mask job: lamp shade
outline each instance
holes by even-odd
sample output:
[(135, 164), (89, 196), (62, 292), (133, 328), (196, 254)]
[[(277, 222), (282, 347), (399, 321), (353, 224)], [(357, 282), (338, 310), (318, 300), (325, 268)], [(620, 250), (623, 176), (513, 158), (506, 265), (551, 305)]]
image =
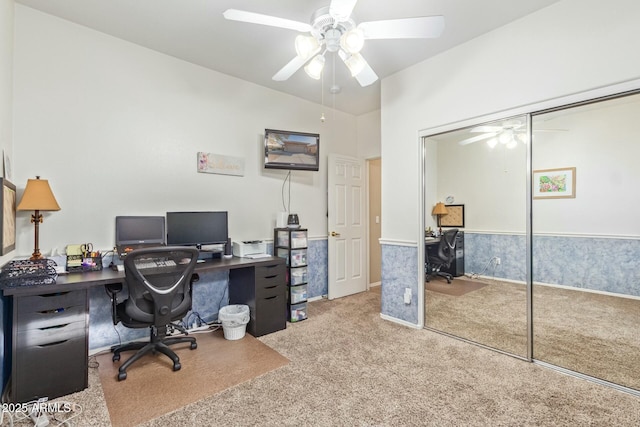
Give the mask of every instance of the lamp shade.
[(448, 214), (448, 211), (446, 207), (443, 202), (438, 202), (434, 207), (432, 213), (434, 215), (441, 215)]
[(24, 211), (36, 210), (41, 211), (57, 211), (61, 209), (54, 196), (49, 185), (48, 180), (42, 180), (38, 177), (35, 179), (28, 179), (26, 187), (21, 200), (17, 207), (17, 210)]

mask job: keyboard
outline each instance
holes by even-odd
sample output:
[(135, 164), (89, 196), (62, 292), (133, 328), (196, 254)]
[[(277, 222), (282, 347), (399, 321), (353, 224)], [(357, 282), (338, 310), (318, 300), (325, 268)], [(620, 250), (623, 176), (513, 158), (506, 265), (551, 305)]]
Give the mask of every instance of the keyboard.
[(143, 259), (145, 260), (136, 261), (135, 264), (138, 269), (158, 268), (167, 267), (172, 267), (176, 266), (176, 262), (172, 260), (156, 259), (157, 260), (151, 259)]

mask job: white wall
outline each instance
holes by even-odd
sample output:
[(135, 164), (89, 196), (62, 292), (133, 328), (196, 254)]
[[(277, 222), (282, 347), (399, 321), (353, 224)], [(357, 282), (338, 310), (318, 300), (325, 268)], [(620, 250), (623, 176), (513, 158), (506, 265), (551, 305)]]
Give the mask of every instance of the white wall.
[(369, 159), (380, 157), (381, 123), (381, 110), (375, 110), (375, 111), (361, 115), (357, 117), (358, 147), (358, 155), (360, 158)]
[[(12, 101), (13, 97), (12, 93), (13, 77), (13, 42), (14, 0), (0, 0), (0, 152), (4, 153), (12, 162), (12, 153), (13, 149), (12, 136)], [(12, 251), (7, 255), (0, 257), (0, 265), (3, 265), (13, 257), (15, 252)]]
[[(326, 114), (331, 120), (320, 123), (318, 105), (215, 72), (129, 43), (17, 4), (15, 20), (14, 154), (16, 183), (20, 195), (28, 178), (40, 175), (49, 181), (62, 210), (46, 214), (40, 230), (40, 248), (45, 253), (55, 248), (61, 252), (68, 243), (93, 242), (95, 247), (108, 248), (114, 244), (114, 216), (119, 215), (161, 215), (172, 210), (229, 210), (230, 235), (234, 240), (271, 239), (276, 213), (282, 209), (282, 186), (287, 171), (264, 171), (262, 161), (262, 134), (265, 128), (321, 133), (321, 172), (293, 171), (291, 190), (291, 210), (299, 214), (302, 225), (308, 227), (310, 236), (326, 236), (326, 159), (329, 152), (357, 156), (357, 119), (341, 112)], [(198, 151), (245, 158), (245, 175), (241, 177), (196, 173), (196, 155)], [(27, 212), (18, 215), (18, 254), (32, 253), (33, 230)]]
[(640, 55), (635, 54), (640, 48), (640, 26), (637, 22), (640, 11), (640, 3), (634, 0), (615, 0), (604, 3), (594, 0), (565, 0), (382, 80), (382, 115), (381, 124), (383, 167), (383, 217), (382, 238), (415, 241), (418, 221), (420, 181), (417, 157), (420, 131), (478, 117), (638, 78), (640, 74)]

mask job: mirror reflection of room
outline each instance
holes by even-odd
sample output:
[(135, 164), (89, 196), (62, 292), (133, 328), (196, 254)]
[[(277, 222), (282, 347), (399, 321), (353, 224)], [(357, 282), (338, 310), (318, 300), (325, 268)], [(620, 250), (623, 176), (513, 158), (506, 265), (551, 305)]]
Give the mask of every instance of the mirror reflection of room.
[[(425, 197), (426, 226), (438, 230), (441, 223), (443, 233), (456, 227), (459, 231), (457, 250), (463, 257), (462, 268), (458, 268), (450, 284), (439, 278), (426, 282), (425, 326), (523, 357), (527, 355), (526, 298), (526, 214), (526, 171), (528, 131), (526, 116), (520, 116), (474, 126), (430, 137), (425, 139), (426, 159), (425, 170), (427, 175)], [(445, 215), (433, 213), (438, 203), (443, 203), (449, 212)], [(425, 249), (426, 258), (434, 243), (427, 239)]]
[[(534, 360), (634, 390), (640, 390), (640, 343), (637, 338), (637, 328), (640, 323), (640, 293), (636, 281), (639, 269), (640, 231), (637, 221), (640, 207), (628, 191), (640, 184), (635, 160), (640, 156), (634, 121), (640, 112), (640, 95), (633, 94), (535, 113), (531, 115), (531, 131), (518, 136), (519, 123), (527, 124), (526, 115), (478, 125), (425, 138), (425, 225), (435, 231), (446, 215), (434, 214), (436, 205), (463, 204), (465, 209), (464, 244), (464, 274), (453, 278), (450, 284), (441, 278), (431, 278), (425, 285), (425, 327), (452, 335), (521, 357)], [(531, 246), (527, 242), (527, 197), (531, 207)], [(515, 136), (515, 143), (499, 137), (506, 133)], [(427, 258), (430, 238), (425, 237), (425, 254)], [(527, 301), (527, 288), (531, 286), (531, 306)], [(531, 326), (527, 322), (527, 309), (531, 312)], [(529, 177), (527, 154), (531, 148)], [(527, 194), (527, 177), (532, 190)], [(531, 342), (526, 341), (531, 327)], [(509, 128), (508, 132), (501, 131), (500, 126)]]

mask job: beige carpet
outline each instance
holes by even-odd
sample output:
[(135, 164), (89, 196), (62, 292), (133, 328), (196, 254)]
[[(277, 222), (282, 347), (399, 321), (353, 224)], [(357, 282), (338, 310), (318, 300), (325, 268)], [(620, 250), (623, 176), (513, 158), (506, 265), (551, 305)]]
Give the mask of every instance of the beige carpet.
[(447, 283), (446, 279), (442, 278), (433, 278), (428, 282), (424, 283), (427, 290), (453, 296), (461, 296), (479, 289), (487, 285), (481, 282), (469, 280), (462, 277), (456, 277), (451, 283)]
[(182, 368), (174, 373), (172, 369), (172, 361), (160, 353), (143, 358), (133, 364), (127, 371), (128, 375), (125, 381), (117, 381), (118, 366), (133, 352), (123, 353), (120, 362), (114, 363), (111, 359), (111, 352), (97, 356), (100, 378), (112, 425), (120, 427), (133, 426), (162, 415), (287, 364), (287, 359), (249, 334), (238, 340), (225, 340), (221, 329), (212, 333), (196, 334), (198, 349), (189, 350), (189, 343), (172, 346), (180, 358)]
[[(145, 427), (254, 426), (264, 427), (297, 426), (374, 426), (378, 427), (417, 426), (586, 426), (640, 426), (640, 398), (448, 337), (428, 330), (409, 328), (380, 318), (380, 286), (370, 291), (339, 299), (315, 301), (308, 304), (308, 320), (288, 325), (286, 329), (258, 339), (290, 360), (288, 364), (141, 424)], [(77, 403), (83, 410), (73, 421), (74, 426), (111, 427), (103, 390), (95, 368), (89, 370), (89, 389), (61, 399)], [(488, 286), (460, 298), (444, 295), (450, 302), (466, 299), (490, 290)], [(162, 399), (178, 398), (178, 392), (165, 395)], [(33, 426), (29, 419), (19, 426)]]

